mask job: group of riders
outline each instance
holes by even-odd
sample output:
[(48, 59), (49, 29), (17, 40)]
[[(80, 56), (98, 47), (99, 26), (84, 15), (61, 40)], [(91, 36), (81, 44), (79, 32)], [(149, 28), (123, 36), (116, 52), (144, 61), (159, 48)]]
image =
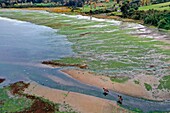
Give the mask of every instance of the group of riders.
[[(118, 98), (117, 103), (121, 105), (122, 105), (123, 100), (122, 96), (118, 95)], [(109, 90), (105, 88), (103, 88), (103, 92), (104, 90), (103, 95), (107, 96), (105, 95), (108, 95), (109, 91)]]

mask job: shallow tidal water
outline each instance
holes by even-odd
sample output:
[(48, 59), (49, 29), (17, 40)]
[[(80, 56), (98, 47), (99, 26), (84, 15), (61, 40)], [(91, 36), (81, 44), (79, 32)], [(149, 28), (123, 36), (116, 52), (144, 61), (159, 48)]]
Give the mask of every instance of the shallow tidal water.
[[(57, 34), (57, 30), (48, 27), (36, 25), (28, 22), (24, 22), (0, 17), (0, 76), (6, 79), (5, 83), (0, 84), (1, 87), (18, 81), (25, 81), (29, 82), (34, 81), (38, 83), (49, 87), (68, 91), (72, 91), (81, 93), (95, 96), (111, 100), (117, 100), (118, 93), (112, 92), (107, 96), (102, 95), (102, 88), (98, 88), (81, 83), (71, 78), (67, 75), (60, 72), (60, 68), (54, 68), (47, 66), (41, 64), (42, 61), (47, 60), (58, 59), (65, 56), (75, 55), (71, 48), (71, 43), (67, 41), (67, 39), (65, 36)], [(124, 95), (121, 94), (124, 100), (122, 105), (127, 108), (133, 109), (138, 108), (145, 112), (154, 111), (170, 111), (170, 102), (157, 102), (149, 101)], [(48, 76), (54, 76), (58, 81), (54, 81)]]

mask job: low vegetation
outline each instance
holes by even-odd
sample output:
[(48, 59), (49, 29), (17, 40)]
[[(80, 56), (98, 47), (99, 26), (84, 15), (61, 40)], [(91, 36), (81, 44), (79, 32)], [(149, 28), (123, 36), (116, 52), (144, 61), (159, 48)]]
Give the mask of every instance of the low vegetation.
[(77, 58), (73, 57), (74, 58), (70, 57), (64, 57), (66, 58), (62, 58), (58, 60), (53, 60), (53, 62), (55, 62), (67, 64), (84, 64), (85, 62), (86, 61), (81, 58)]
[(129, 80), (129, 77), (111, 77), (111, 79), (110, 77), (111, 81), (121, 83), (127, 82), (125, 81)]
[(158, 89), (166, 89), (170, 90), (170, 75), (166, 76), (164, 76), (160, 81), (160, 83), (158, 87)]
[(144, 85), (147, 90), (147, 91), (151, 91), (152, 90), (152, 86), (150, 84), (146, 83), (144, 83)]
[(32, 105), (33, 101), (30, 99), (25, 98), (27, 97), (18, 97), (20, 96), (12, 97), (14, 96), (10, 95), (9, 90), (9, 88), (0, 88), (0, 113), (7, 113), (14, 112), (12, 113), (16, 112), (21, 111), (28, 108)]
[(134, 80), (135, 85), (136, 84), (140, 84), (139, 80)]

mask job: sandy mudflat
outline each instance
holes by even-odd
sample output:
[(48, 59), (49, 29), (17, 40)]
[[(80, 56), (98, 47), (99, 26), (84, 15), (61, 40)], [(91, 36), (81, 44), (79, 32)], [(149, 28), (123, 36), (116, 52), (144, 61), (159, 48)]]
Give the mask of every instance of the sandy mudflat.
[[(94, 73), (85, 70), (75, 69), (68, 69), (66, 70), (62, 70), (62, 72), (75, 79), (83, 83), (98, 87), (102, 89), (102, 88), (106, 88), (120, 93), (136, 97), (148, 99), (153, 100), (161, 101), (165, 100), (169, 100), (170, 96), (168, 91), (164, 91), (157, 89), (157, 87), (159, 84), (159, 78), (158, 78), (154, 76), (140, 74), (135, 76), (127, 81), (123, 83), (113, 82), (112, 82), (108, 76), (98, 75)], [(145, 87), (145, 83), (149, 84), (152, 86), (152, 90), (151, 91), (147, 91), (147, 90)], [(141, 82), (138, 84), (137, 84), (133, 81), (138, 80)]]
[(64, 103), (68, 104), (76, 111), (83, 113), (111, 113), (116, 112), (114, 113), (124, 112), (124, 113), (128, 112), (128, 111), (124, 109), (119, 107), (115, 102), (99, 98), (82, 94), (77, 93), (73, 92), (64, 91), (50, 88), (48, 87), (43, 86), (33, 82), (34, 83), (31, 83), (29, 87), (24, 91), (24, 93), (33, 95), (42, 97), (46, 99), (48, 99), (53, 102), (62, 104)]
[(149, 99), (153, 99), (151, 95), (146, 91), (145, 87), (144, 87), (141, 85), (136, 84), (132, 81), (134, 80), (128, 80), (127, 82), (123, 83), (113, 83), (110, 79), (110, 78), (106, 76), (96, 75), (90, 72), (81, 70), (71, 69), (69, 70), (63, 70), (61, 71), (69, 75), (75, 79), (76, 79), (83, 83), (95, 86), (102, 88), (107, 88), (121, 93), (137, 97), (140, 97)]

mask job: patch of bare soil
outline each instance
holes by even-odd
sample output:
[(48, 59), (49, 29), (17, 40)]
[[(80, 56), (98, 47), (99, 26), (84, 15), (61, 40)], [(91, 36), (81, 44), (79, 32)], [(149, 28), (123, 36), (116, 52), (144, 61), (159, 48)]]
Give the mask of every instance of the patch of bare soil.
[(54, 113), (55, 111), (55, 105), (54, 104), (50, 104), (45, 102), (40, 99), (33, 96), (32, 97), (31, 96), (29, 97), (29, 96), (26, 97), (33, 99), (34, 101), (34, 102), (31, 107), (20, 112), (16, 112), (19, 113)]
[(82, 37), (85, 36), (89, 34), (92, 34), (92, 32), (86, 32), (88, 33), (83, 33), (78, 36)]
[[(29, 83), (25, 83), (22, 81), (18, 81), (20, 82), (17, 82), (13, 84), (10, 85), (11, 91), (12, 94), (14, 95), (19, 94), (17, 95), (23, 96), (27, 98), (32, 100), (33, 101), (34, 101), (30, 108), (28, 108), (22, 111), (18, 112), (15, 113), (54, 113), (56, 111), (55, 104), (46, 102), (41, 99), (38, 97), (33, 96), (31, 95), (25, 94), (22, 92), (26, 89), (24, 88), (28, 88), (30, 84)], [(59, 111), (58, 109), (57, 111)]]
[(22, 95), (22, 93), (26, 87), (27, 89), (29, 85), (29, 83), (24, 83), (23, 81), (19, 81), (19, 82), (14, 83), (10, 85), (11, 91), (11, 92), (14, 96), (15, 94)]
[(80, 27), (78, 28), (73, 28), (76, 30), (83, 30), (88, 28)]
[(43, 61), (42, 64), (44, 64), (56, 66), (69, 66), (78, 67), (82, 69), (86, 69), (88, 66), (85, 64), (68, 64), (56, 62), (50, 61)]

